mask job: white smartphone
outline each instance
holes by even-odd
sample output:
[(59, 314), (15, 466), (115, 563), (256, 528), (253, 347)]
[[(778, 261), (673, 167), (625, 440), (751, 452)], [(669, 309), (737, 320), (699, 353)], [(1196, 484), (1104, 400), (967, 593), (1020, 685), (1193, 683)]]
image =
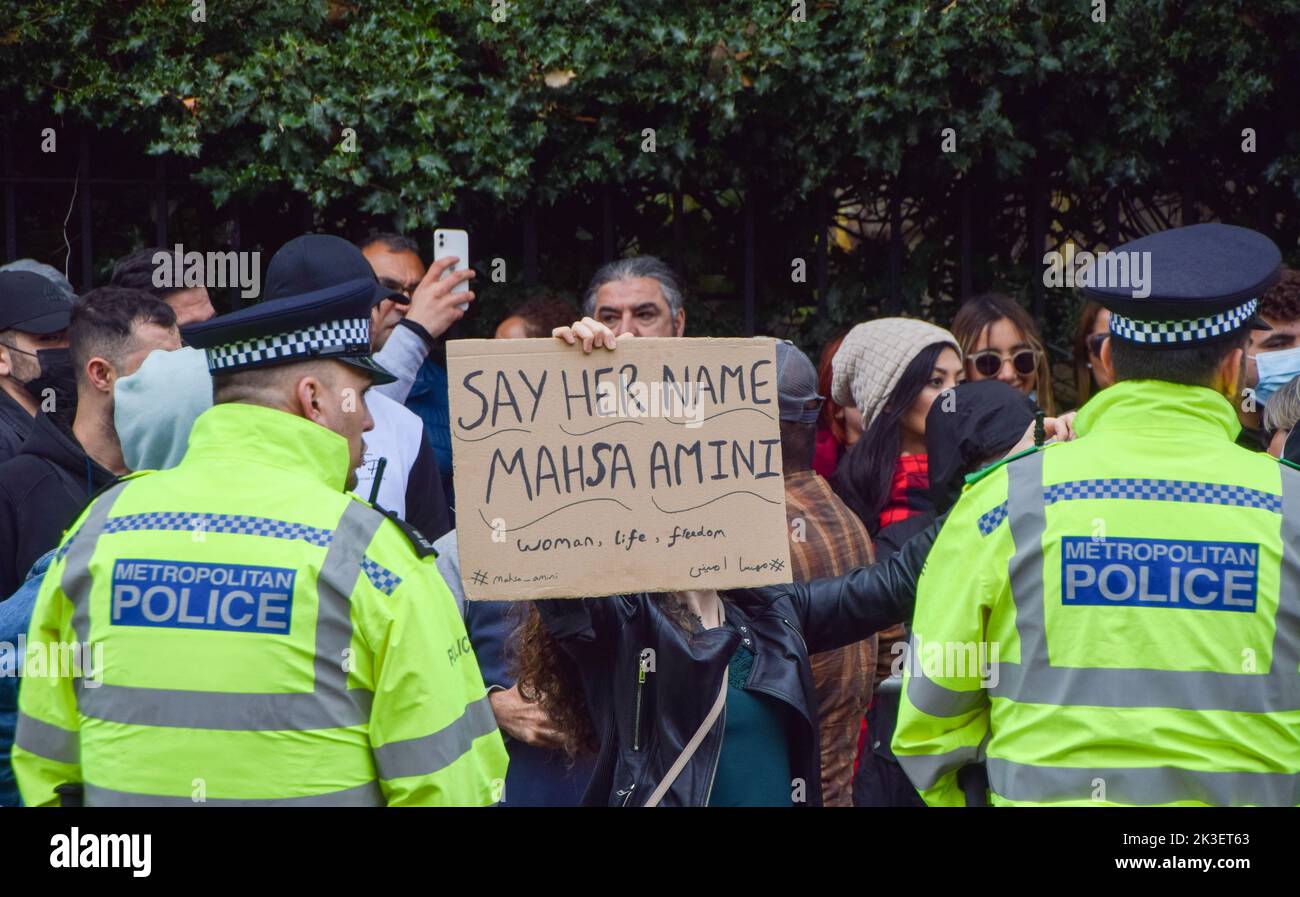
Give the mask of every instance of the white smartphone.
[[(454, 266), (443, 273), (444, 278), (455, 272), (463, 271), (469, 269), (469, 239), (467, 231), (460, 229), (439, 229), (434, 231), (434, 262), (453, 255), (459, 259)], [(469, 292), (468, 281), (462, 281), (451, 292)], [(459, 308), (463, 311), (467, 310), (469, 302), (459, 303)]]

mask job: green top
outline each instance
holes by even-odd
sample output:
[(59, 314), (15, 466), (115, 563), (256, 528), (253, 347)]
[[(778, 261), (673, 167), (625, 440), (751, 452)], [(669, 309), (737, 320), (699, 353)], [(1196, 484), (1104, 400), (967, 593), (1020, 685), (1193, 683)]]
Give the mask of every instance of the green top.
[(721, 752), (708, 805), (716, 807), (791, 807), (792, 775), (789, 753), (789, 728), (791, 708), (778, 699), (761, 692), (748, 691), (745, 687), (755, 657), (742, 643), (730, 660), (728, 670), (729, 684), (725, 710), (725, 724)]

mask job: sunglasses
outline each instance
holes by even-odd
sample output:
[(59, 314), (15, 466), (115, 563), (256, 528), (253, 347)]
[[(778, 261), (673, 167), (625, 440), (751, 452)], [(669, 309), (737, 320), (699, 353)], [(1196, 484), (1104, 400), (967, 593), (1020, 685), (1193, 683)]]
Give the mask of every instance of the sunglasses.
[[(1005, 360), (996, 350), (987, 350), (971, 356), (971, 360), (976, 371), (981, 375), (987, 377), (993, 377), (998, 375)], [(1016, 372), (1023, 376), (1033, 373), (1037, 366), (1037, 353), (1032, 350), (1023, 350), (1014, 354), (1010, 359)]]
[(1102, 333), (1090, 335), (1085, 341), (1089, 354), (1094, 357), (1099, 357), (1102, 345), (1105, 340), (1109, 338), (1109, 333)]

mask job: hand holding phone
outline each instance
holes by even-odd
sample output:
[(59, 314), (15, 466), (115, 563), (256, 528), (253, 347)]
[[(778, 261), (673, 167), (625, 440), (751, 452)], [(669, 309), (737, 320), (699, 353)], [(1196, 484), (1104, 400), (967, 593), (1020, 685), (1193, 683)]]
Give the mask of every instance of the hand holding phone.
[(405, 314), (407, 320), (421, 326), (434, 338), (441, 336), (456, 321), (462, 317), (475, 296), (468, 283), (476, 274), (468, 265), (468, 234), (464, 231), (441, 230), (435, 231), (435, 259), (413, 293)]
[[(434, 232), (434, 263), (453, 256), (456, 260), (454, 266), (443, 272), (443, 277), (469, 270), (469, 240), (467, 231), (460, 229), (440, 229)], [(464, 280), (452, 288), (452, 293), (468, 291), (468, 285)], [(468, 301), (457, 306), (463, 311), (468, 309)]]

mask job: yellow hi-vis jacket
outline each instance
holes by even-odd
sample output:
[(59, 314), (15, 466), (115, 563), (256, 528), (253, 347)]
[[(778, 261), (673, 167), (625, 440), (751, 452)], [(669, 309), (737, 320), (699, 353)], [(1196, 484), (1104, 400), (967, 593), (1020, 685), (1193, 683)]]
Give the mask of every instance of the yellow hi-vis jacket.
[(396, 522), (343, 490), (350, 459), (346, 440), (310, 421), (276, 410), (243, 404), (220, 404), (205, 412), (194, 425), (187, 454), (176, 469), (130, 476), (97, 497), (72, 526), (41, 585), (28, 638), (12, 764), (25, 804), (56, 804), (55, 786), (81, 781), (86, 805), (487, 805), (500, 799), (507, 758), (460, 615), (434, 564)]
[(1104, 389), (1079, 412), (1076, 440), (1011, 460), (970, 484), (946, 521), (919, 581), (912, 642), (893, 749), (912, 781), (931, 805), (965, 805), (956, 774), (965, 764), (986, 761), (991, 802), (996, 805), (1294, 805), (1300, 802), (1300, 472), (1232, 443), (1240, 428), (1230, 403), (1210, 389), (1136, 380)]

